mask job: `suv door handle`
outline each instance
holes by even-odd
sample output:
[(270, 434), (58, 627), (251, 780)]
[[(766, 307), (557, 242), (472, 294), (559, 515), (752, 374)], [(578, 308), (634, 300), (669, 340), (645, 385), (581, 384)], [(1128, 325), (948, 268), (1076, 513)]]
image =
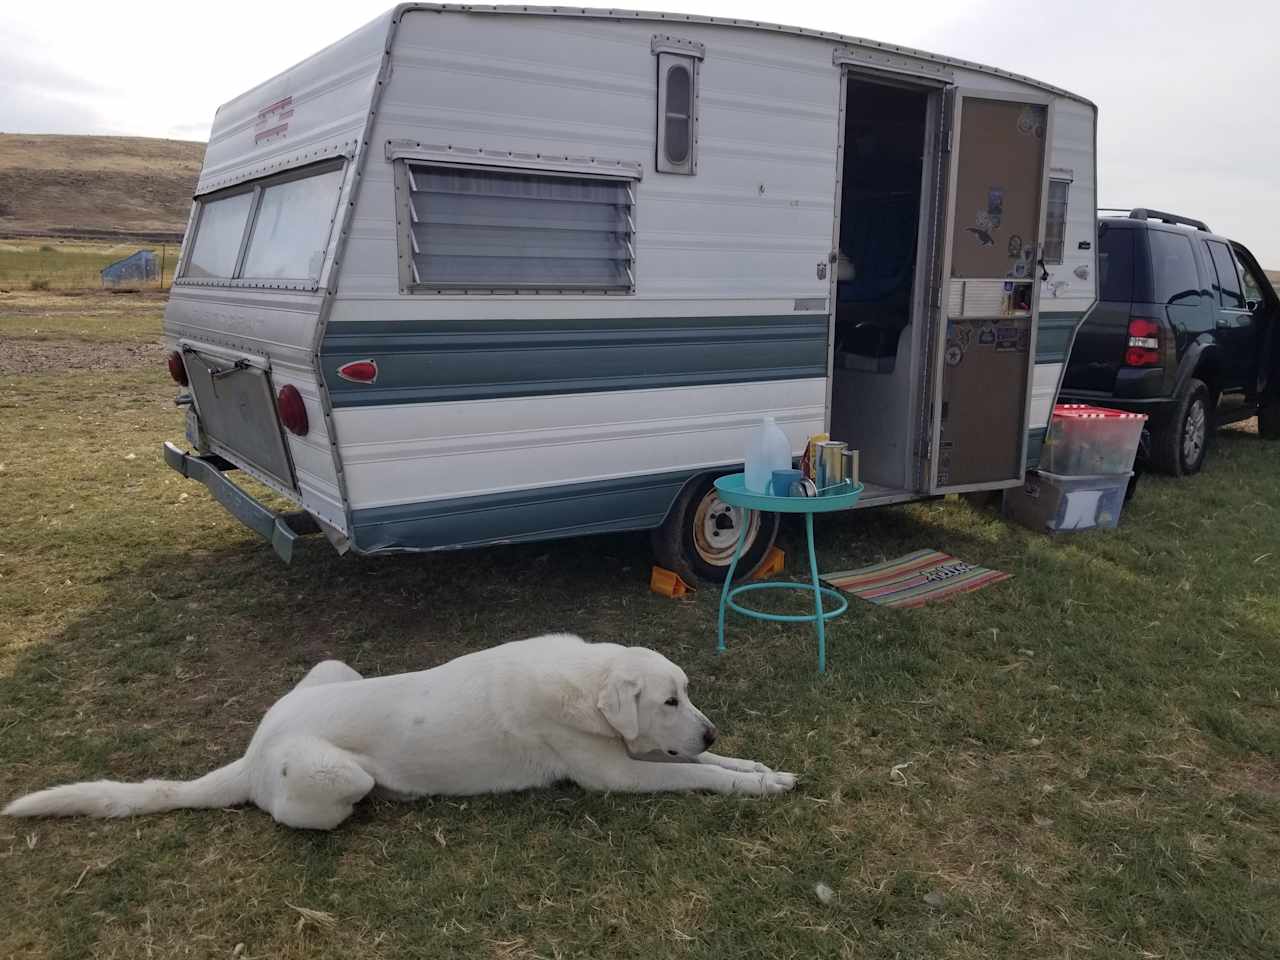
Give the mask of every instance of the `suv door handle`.
[(1223, 317), (1218, 317), (1216, 320), (1216, 326), (1219, 328), (1228, 328), (1232, 326), (1232, 322), (1228, 319)]

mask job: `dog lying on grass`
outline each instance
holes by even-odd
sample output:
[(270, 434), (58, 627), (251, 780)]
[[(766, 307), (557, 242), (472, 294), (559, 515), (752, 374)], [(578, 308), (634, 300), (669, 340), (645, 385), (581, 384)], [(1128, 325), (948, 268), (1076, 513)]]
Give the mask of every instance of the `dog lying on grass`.
[(333, 829), (351, 815), (354, 804), (373, 791), (393, 799), (515, 791), (569, 780), (588, 790), (628, 792), (694, 791), (762, 795), (791, 791), (796, 777), (751, 761), (718, 756), (707, 751), (717, 737), (716, 727), (687, 698), (688, 679), (680, 668), (653, 650), (586, 641), (559, 633), (513, 642), (460, 657), (431, 670), (367, 679), (340, 661), (322, 661), (265, 714), (243, 757), (194, 781), (90, 782), (55, 787), (18, 798), (0, 812), (9, 816), (71, 816), (123, 817), (186, 808), (218, 808), (252, 802), (282, 824), (305, 829)]

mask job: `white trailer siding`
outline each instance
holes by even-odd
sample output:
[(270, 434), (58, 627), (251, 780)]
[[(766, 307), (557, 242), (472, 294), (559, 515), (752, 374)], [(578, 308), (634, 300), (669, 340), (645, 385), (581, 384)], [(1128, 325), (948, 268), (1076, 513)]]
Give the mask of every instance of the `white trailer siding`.
[(1049, 158), (1049, 180), (1069, 180), (1062, 264), (1046, 264), (1048, 279), (1041, 283), (1039, 320), (1029, 428), (1030, 435), (1029, 466), (1035, 465), (1061, 381), (1073, 333), (1096, 300), (1097, 281), (1096, 190), (1096, 109), (1090, 104), (1067, 98), (1058, 98), (1055, 103), (1054, 127)]
[[(351, 538), (357, 550), (417, 549), (656, 525), (688, 476), (736, 463), (760, 414), (775, 413), (796, 451), (829, 421), (832, 277), (843, 76), (836, 49), (910, 58), (912, 52), (812, 31), (618, 11), (403, 5), (219, 110), (198, 192), (216, 191), (330, 157), (345, 157), (346, 176), (324, 268), (312, 288), (265, 283), (178, 281), (166, 317), (166, 333), (175, 344), (270, 362), (276, 388), (290, 382), (303, 394), (312, 427), (306, 438), (287, 435), (302, 506)], [(448, 152), (455, 163), (510, 152), (525, 169), (624, 173), (631, 187), (632, 284), (624, 293), (419, 292), (405, 289), (406, 160), (436, 162)], [(1039, 345), (1031, 390), (1032, 463), (1058, 386), (1070, 333), (1094, 300), (1094, 107), (1065, 93), (990, 68), (919, 54), (967, 94), (1052, 94), (1055, 110), (1049, 147), (1050, 177), (1071, 177), (1063, 261), (1042, 291)], [(696, 175), (656, 172), (658, 36), (698, 46)], [(376, 383), (353, 383), (337, 375), (340, 365), (364, 358), (378, 362)]]
[[(227, 357), (269, 361), (275, 390), (292, 383), (303, 396), (311, 429), (305, 437), (285, 433), (298, 487), (296, 493), (273, 478), (251, 470), (255, 476), (343, 533), (347, 531), (346, 512), (315, 359), (318, 330), (337, 249), (336, 236), (330, 239), (328, 260), (314, 289), (292, 289), (267, 282), (178, 280), (173, 286), (165, 316), (165, 333), (172, 347), (183, 345)], [(345, 187), (337, 208), (340, 212), (349, 196), (355, 155), (366, 125), (383, 58), (388, 19), (382, 18), (221, 107), (216, 115), (196, 192), (198, 196), (331, 157), (348, 157)], [(234, 450), (218, 450), (237, 461)]]
[[(669, 32), (707, 45), (698, 80), (700, 123), (695, 177), (655, 174), (656, 62), (649, 43), (667, 24), (564, 18), (413, 12), (405, 14), (393, 39), (391, 78), (381, 100), (328, 336), (344, 360), (360, 352), (337, 339), (359, 337), (358, 324), (375, 319), (429, 337), (435, 321), (463, 321), (538, 348), (538, 330), (564, 348), (547, 359), (575, 392), (552, 394), (538, 376), (524, 373), (514, 395), (456, 402), (359, 405), (360, 388), (335, 393), (335, 424), (341, 442), (353, 511), (522, 491), (559, 497), (558, 488), (649, 475), (687, 474), (739, 461), (748, 434), (763, 413), (775, 413), (796, 449), (824, 424), (828, 279), (817, 274), (831, 247), (840, 72), (810, 40), (707, 25), (673, 24)], [(644, 176), (635, 186), (635, 295), (401, 295), (398, 281), (393, 165), (380, 154), (388, 140), (494, 150), (639, 162)], [(565, 321), (607, 322), (629, 316), (649, 319), (638, 334), (662, 341), (651, 349), (653, 386), (608, 390), (608, 378), (590, 376), (603, 345), (589, 328), (569, 343)], [(709, 368), (691, 384), (662, 387), (682, 354), (748, 350), (758, 335), (810, 344), (806, 376), (794, 378), (767, 369), (790, 361), (758, 355), (727, 361), (723, 384)], [(512, 361), (495, 342), (478, 380), (502, 380)], [(657, 523), (681, 481), (672, 479), (666, 503), (630, 520), (638, 527)], [(683, 331), (702, 331), (693, 345), (665, 348)], [(796, 312), (796, 299), (816, 300), (823, 309)]]

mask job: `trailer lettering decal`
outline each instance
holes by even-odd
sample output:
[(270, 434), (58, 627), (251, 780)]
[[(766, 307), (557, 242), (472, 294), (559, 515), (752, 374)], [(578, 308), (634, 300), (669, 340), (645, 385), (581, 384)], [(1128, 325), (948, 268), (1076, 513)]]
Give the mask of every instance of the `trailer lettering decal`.
[(255, 126), (254, 144), (256, 145), (279, 136), (284, 136), (289, 126), (289, 119), (293, 116), (292, 96), (286, 96), (259, 110)]

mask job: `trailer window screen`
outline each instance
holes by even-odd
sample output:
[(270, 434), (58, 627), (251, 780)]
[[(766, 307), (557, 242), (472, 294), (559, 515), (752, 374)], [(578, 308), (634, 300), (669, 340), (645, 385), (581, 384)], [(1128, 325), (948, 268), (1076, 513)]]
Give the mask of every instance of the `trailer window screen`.
[(664, 53), (658, 55), (658, 102), (656, 167), (659, 172), (692, 175), (695, 171), (696, 119), (696, 59), (692, 57)]
[(252, 279), (283, 278), (318, 280), (324, 261), (342, 182), (342, 168), (334, 168), (314, 175), (268, 185), (263, 188), (249, 241), (241, 276)]
[(428, 289), (629, 291), (633, 285), (633, 193), (630, 181), (515, 170), (479, 169), (408, 162), (407, 173), (413, 286)]
[(202, 203), (194, 241), (183, 276), (188, 278), (203, 279), (225, 279), (233, 276), (254, 195), (251, 191), (237, 194)]
[(1063, 262), (1064, 256), (1067, 211), (1070, 182), (1066, 180), (1050, 179), (1047, 202), (1045, 240), (1043, 250), (1043, 258), (1045, 262), (1059, 264)]

